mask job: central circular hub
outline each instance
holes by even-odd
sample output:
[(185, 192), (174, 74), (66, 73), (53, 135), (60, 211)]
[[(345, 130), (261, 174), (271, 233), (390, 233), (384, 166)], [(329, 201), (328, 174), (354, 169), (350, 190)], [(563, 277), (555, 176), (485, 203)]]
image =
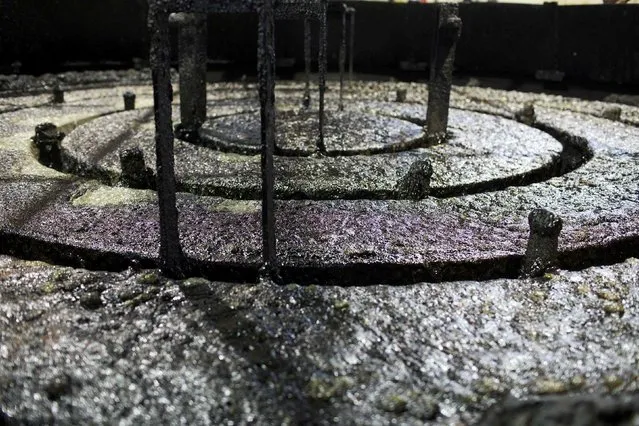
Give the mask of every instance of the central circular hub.
[[(324, 142), (327, 154), (332, 156), (382, 153), (403, 151), (419, 146), (425, 137), (422, 127), (404, 120), (363, 111), (348, 110), (346, 111), (326, 111), (325, 120)], [(200, 130), (200, 144), (224, 151), (245, 154), (257, 154), (261, 151), (260, 112), (246, 112), (208, 119)], [(300, 109), (296, 110), (278, 110), (276, 114), (276, 129), (275, 142), (277, 154), (288, 156), (310, 156), (317, 151), (319, 136), (319, 116), (318, 111)]]

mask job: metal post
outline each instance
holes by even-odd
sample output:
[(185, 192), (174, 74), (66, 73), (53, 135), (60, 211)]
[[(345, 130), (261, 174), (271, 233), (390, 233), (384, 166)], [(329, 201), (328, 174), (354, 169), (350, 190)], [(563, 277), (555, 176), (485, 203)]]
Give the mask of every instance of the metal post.
[(157, 180), (157, 187), (159, 206), (160, 230), (160, 267), (166, 274), (176, 277), (182, 276), (184, 258), (179, 238), (178, 223), (178, 213), (176, 205), (176, 186), (174, 170), (174, 139), (172, 125), (172, 109), (171, 105), (172, 93), (170, 66), (169, 14), (163, 3), (152, 0), (149, 6), (149, 27), (151, 39), (150, 59), (154, 93), (155, 133)]
[(342, 111), (344, 110), (344, 80), (345, 68), (346, 56), (347, 18), (346, 20), (347, 9), (346, 5), (342, 5), (342, 27), (341, 40), (339, 54), (339, 66), (340, 78), (339, 101), (339, 110)]
[(43, 164), (57, 170), (62, 170), (62, 152), (61, 143), (65, 136), (53, 123), (43, 123), (35, 127), (35, 135), (32, 139), (37, 150), (38, 160)]
[(258, 47), (258, 71), (261, 123), (261, 141), (262, 145), (261, 156), (262, 186), (262, 225), (263, 245), (261, 278), (272, 279), (276, 276), (276, 242), (275, 229), (274, 176), (273, 158), (275, 143), (275, 62), (274, 39), (274, 19), (273, 0), (262, 0), (259, 10)]
[(198, 130), (206, 118), (206, 82), (207, 60), (207, 19), (206, 14), (198, 13), (179, 13), (175, 20), (179, 27), (179, 39), (178, 43), (179, 52), (180, 100), (181, 131), (190, 133)]
[(319, 19), (319, 73), (319, 135), (317, 147), (317, 151), (320, 153), (325, 153), (326, 149), (324, 141), (324, 124), (325, 120), (324, 107), (325, 107), (324, 102), (326, 86), (327, 56), (327, 0), (322, 0), (322, 7)]
[(352, 8), (349, 8), (350, 16), (350, 43), (349, 52), (350, 50), (349, 57), (349, 81), (353, 81), (354, 77), (354, 56), (355, 52), (354, 48), (355, 42), (355, 19), (356, 9)]
[(311, 21), (307, 17), (304, 21), (304, 47), (305, 69), (305, 86), (303, 104), (304, 108), (309, 108), (311, 100), (310, 90), (311, 68)]
[(432, 55), (431, 55), (429, 92), (426, 126), (427, 137), (430, 143), (440, 143), (446, 140), (453, 67), (455, 56), (456, 44), (461, 34), (462, 22), (458, 15), (458, 4), (444, 3), (438, 7), (438, 18), (437, 30), (434, 41)]
[(64, 90), (61, 88), (59, 84), (56, 84), (53, 89), (53, 103), (60, 104), (65, 102), (64, 94)]

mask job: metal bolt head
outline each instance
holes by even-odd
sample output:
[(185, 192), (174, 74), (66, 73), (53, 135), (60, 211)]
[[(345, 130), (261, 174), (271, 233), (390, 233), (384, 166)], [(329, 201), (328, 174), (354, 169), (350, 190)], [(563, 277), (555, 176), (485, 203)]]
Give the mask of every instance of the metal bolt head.
[(59, 104), (64, 103), (65, 101), (64, 96), (64, 92), (60, 86), (56, 85), (53, 89), (53, 102)]
[(35, 126), (35, 132), (36, 138), (41, 139), (49, 139), (56, 138), (59, 134), (57, 126), (52, 123), (43, 123)]
[(534, 209), (529, 213), (528, 220), (531, 234), (550, 236), (558, 236), (563, 226), (563, 222), (561, 218), (555, 214), (545, 209)]

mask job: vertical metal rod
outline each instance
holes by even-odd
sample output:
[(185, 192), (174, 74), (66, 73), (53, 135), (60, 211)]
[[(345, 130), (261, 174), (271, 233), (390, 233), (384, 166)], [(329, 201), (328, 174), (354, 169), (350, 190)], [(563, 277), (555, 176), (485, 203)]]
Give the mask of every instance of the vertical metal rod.
[(355, 43), (355, 17), (356, 11), (354, 8), (350, 8), (350, 41), (349, 52), (350, 50), (349, 57), (349, 81), (353, 81), (354, 77), (354, 61), (355, 47), (354, 49)]
[(341, 40), (339, 54), (339, 66), (340, 78), (339, 101), (339, 110), (342, 111), (344, 110), (344, 76), (345, 72), (347, 33), (346, 34), (347, 26), (347, 20), (346, 13), (347, 15), (346, 5), (343, 5), (342, 12), (342, 27)]
[(207, 19), (205, 14), (199, 13), (183, 13), (179, 22), (179, 65), (180, 87), (180, 103), (181, 129), (188, 131), (197, 131), (206, 118), (206, 82), (207, 60)]
[(155, 133), (158, 201), (159, 201), (160, 235), (160, 267), (168, 275), (175, 277), (182, 277), (184, 258), (179, 238), (178, 223), (178, 213), (176, 205), (176, 186), (174, 170), (174, 139), (172, 125), (172, 109), (171, 105), (172, 93), (170, 66), (169, 16), (168, 11), (161, 9), (156, 1), (152, 1), (150, 5), (148, 25), (151, 35), (151, 43), (150, 58), (154, 95)]
[(327, 57), (327, 0), (322, 0), (322, 8), (319, 21), (319, 75), (319, 135), (317, 147), (318, 152), (325, 153), (326, 149), (324, 139), (324, 124), (325, 120), (324, 107), (325, 107), (324, 102), (326, 87)]
[(458, 15), (458, 4), (445, 3), (438, 6), (437, 30), (434, 40), (430, 68), (430, 80), (428, 90), (429, 94), (426, 123), (426, 129), (427, 137), (431, 143), (440, 143), (446, 140), (453, 67), (455, 56), (456, 44), (461, 32), (462, 23)]
[(548, 9), (550, 9), (552, 15), (551, 19), (552, 31), (552, 45), (549, 50), (552, 52), (551, 56), (552, 64), (550, 69), (554, 71), (559, 71), (559, 51), (561, 39), (559, 33), (559, 8), (557, 3), (548, 2), (543, 5)]
[(311, 21), (307, 17), (304, 21), (304, 48), (305, 70), (305, 85), (303, 105), (305, 108), (309, 108), (311, 100), (310, 90), (311, 68)]
[(262, 184), (262, 221), (263, 253), (261, 274), (263, 278), (274, 279), (276, 272), (276, 248), (274, 204), (274, 172), (273, 159), (275, 143), (275, 77), (274, 22), (273, 0), (264, 0), (259, 8), (258, 49), (258, 70), (261, 124), (261, 141), (262, 145), (261, 156)]

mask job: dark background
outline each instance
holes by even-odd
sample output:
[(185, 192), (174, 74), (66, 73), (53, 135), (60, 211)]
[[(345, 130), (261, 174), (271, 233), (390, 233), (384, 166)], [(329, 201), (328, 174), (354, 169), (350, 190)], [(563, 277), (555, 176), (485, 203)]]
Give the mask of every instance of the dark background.
[[(603, 83), (636, 88), (639, 84), (639, 6), (615, 5), (558, 7), (552, 5), (538, 6), (482, 3), (460, 5), (460, 12), (464, 25), (456, 62), (458, 74), (505, 76), (512, 78), (534, 78), (537, 69), (564, 71), (568, 82)], [(145, 59), (148, 55), (148, 40), (146, 32), (146, 0), (0, 0), (0, 72), (9, 73), (13, 62), (21, 61), (23, 73), (32, 74), (78, 69), (130, 68), (134, 58)], [(429, 57), (435, 14), (433, 5), (351, 2), (357, 9), (356, 50), (356, 71), (401, 76), (413, 67), (413, 74), (421, 75)], [(214, 15), (209, 20), (209, 54), (211, 69), (225, 69), (230, 75), (254, 71), (256, 51), (256, 18), (252, 15)], [(278, 59), (287, 58), (290, 70), (300, 70), (303, 64), (302, 23), (298, 21), (278, 22), (276, 30)], [(330, 68), (337, 68), (340, 16), (332, 16), (329, 21)]]

